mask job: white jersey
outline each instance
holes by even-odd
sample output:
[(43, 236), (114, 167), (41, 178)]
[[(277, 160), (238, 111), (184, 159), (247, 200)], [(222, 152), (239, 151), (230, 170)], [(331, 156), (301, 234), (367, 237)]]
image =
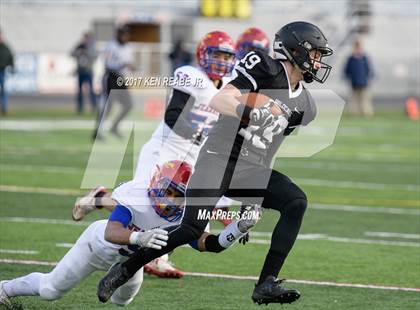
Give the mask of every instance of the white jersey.
[[(149, 141), (142, 148), (137, 163), (133, 186), (139, 188), (147, 189), (157, 166), (161, 166), (164, 163), (171, 160), (180, 160), (188, 163), (194, 168), (201, 147), (204, 143), (200, 145), (196, 145), (189, 139), (184, 138), (177, 134), (162, 120)], [(204, 126), (204, 133), (207, 134), (219, 117), (219, 113), (208, 106), (214, 95), (219, 91), (208, 77), (206, 73), (199, 69), (191, 66), (184, 66), (177, 69), (174, 74), (180, 79), (188, 79), (190, 83), (183, 85), (178, 85), (173, 88), (191, 95), (194, 99), (194, 105), (188, 113), (189, 120), (194, 124)], [(226, 197), (221, 198), (215, 208), (222, 208), (234, 204), (233, 200)], [(222, 86), (230, 82), (231, 77), (224, 77), (222, 80)]]
[[(219, 91), (214, 84), (209, 78), (205, 72), (193, 66), (184, 66), (177, 69), (174, 73), (175, 79), (182, 81), (187, 81), (184, 83), (179, 83), (172, 88), (190, 95), (194, 101), (193, 105), (186, 115), (193, 128), (197, 128), (200, 126), (204, 126), (204, 131), (205, 133), (212, 128), (213, 124), (217, 121), (219, 114), (216, 110), (212, 109), (209, 104), (214, 95)], [(166, 143), (177, 143), (180, 139), (187, 140), (173, 133), (171, 129), (162, 120), (158, 127), (153, 134), (151, 138), (164, 139)]]
[[(170, 160), (180, 160), (188, 162), (192, 167), (194, 166), (201, 147), (195, 144), (189, 139), (184, 138), (177, 134), (162, 120), (152, 135), (151, 139), (143, 146), (138, 159), (134, 180), (145, 188), (147, 188), (157, 165), (159, 165)], [(188, 83), (180, 83), (173, 88), (188, 94), (193, 97), (194, 103), (190, 111), (187, 111), (187, 117), (193, 127), (203, 126), (203, 132), (206, 135), (218, 118), (219, 113), (208, 106), (213, 97), (219, 90), (209, 78), (205, 72), (198, 68), (191, 66), (184, 66), (179, 68), (174, 72), (174, 76), (183, 81), (188, 81)], [(222, 85), (226, 85), (231, 79), (227, 77), (222, 79)]]

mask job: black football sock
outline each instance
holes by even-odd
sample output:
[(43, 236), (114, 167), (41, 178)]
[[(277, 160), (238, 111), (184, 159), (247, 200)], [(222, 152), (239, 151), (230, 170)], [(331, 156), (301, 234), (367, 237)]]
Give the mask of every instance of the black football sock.
[(271, 275), (275, 277), (277, 277), (278, 274), (281, 268), (282, 267), (286, 256), (276, 252), (270, 249), (267, 255), (257, 284), (259, 284), (265, 281), (267, 277)]
[(286, 204), (283, 208), (281, 216), (273, 231), (270, 249), (266, 257), (258, 282), (258, 284), (262, 283), (270, 275), (277, 277), (281, 269), (288, 254), (292, 248), (297, 237), (302, 221), (303, 216), (307, 206), (306, 200), (302, 199), (296, 199)]

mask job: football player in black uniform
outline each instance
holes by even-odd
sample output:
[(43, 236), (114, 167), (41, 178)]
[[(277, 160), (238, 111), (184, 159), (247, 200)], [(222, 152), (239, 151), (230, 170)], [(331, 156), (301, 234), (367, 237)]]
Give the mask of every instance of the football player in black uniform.
[[(313, 80), (324, 83), (332, 67), (322, 61), (323, 57), (331, 55), (333, 51), (328, 46), (326, 37), (317, 26), (306, 22), (294, 22), (284, 26), (276, 33), (273, 47), (274, 57), (258, 52), (250, 52), (241, 61), (237, 68), (238, 76), (233, 80), (212, 99), (211, 106), (220, 112), (220, 116), (210, 133), (201, 151), (187, 190), (187, 201), (181, 225), (168, 228), (169, 238), (166, 247), (161, 250), (143, 249), (136, 253), (125, 263), (114, 266), (100, 282), (98, 288), (98, 298), (105, 303), (119, 286), (126, 282), (134, 273), (151, 260), (199, 237), (208, 221), (199, 219), (198, 214), (213, 209), (216, 202), (223, 194), (246, 203), (253, 203), (257, 197), (263, 207), (278, 210), (281, 215), (273, 231), (271, 245), (262, 268), (258, 282), (252, 295), (253, 301), (259, 303), (291, 303), (299, 298), (300, 294), (297, 290), (284, 288), (276, 278), (297, 237), (307, 205), (306, 194), (286, 176), (277, 171), (271, 169), (271, 162), (281, 143), (297, 126), (306, 125), (315, 118), (316, 107), (310, 95), (302, 85), (302, 81), (309, 83)], [(260, 107), (251, 107), (240, 102), (240, 97), (249, 92), (261, 93), (269, 97), (266, 104)], [(218, 247), (217, 243), (211, 238), (206, 238), (206, 248)]]

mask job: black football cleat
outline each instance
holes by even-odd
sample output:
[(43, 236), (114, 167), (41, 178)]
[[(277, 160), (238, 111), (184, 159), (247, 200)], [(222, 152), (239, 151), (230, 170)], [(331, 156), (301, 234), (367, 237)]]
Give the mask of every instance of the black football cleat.
[(110, 268), (108, 272), (100, 281), (98, 285), (97, 294), (99, 300), (104, 303), (108, 301), (116, 290), (121, 286), (127, 282), (131, 277), (128, 271), (123, 267), (121, 263), (119, 263), (114, 265)]
[(253, 292), (252, 296), (252, 300), (260, 305), (262, 304), (275, 303), (281, 303), (279, 304), (289, 303), (289, 304), (295, 301), (300, 298), (300, 292), (294, 289), (289, 289), (281, 287), (280, 284), (285, 280), (279, 280), (272, 276), (268, 276), (264, 282), (256, 286)]

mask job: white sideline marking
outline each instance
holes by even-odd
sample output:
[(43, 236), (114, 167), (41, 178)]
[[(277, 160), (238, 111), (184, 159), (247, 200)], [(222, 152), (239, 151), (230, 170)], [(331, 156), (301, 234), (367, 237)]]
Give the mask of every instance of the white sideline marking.
[[(3, 120), (0, 124), (0, 130), (14, 130), (31, 131), (38, 130), (42, 131), (61, 130), (72, 130), (76, 129), (83, 130), (92, 130), (95, 126), (95, 121), (89, 120), (21, 120)], [(137, 126), (136, 125), (136, 130), (143, 131), (147, 131), (155, 129), (159, 122), (153, 121), (149, 121), (143, 120), (141, 121), (135, 122)], [(132, 129), (133, 123), (123, 122), (121, 125), (122, 129)], [(105, 125), (104, 129), (110, 128), (110, 122), (106, 121), (104, 125)]]
[[(326, 241), (347, 243), (364, 244), (370, 244), (390, 246), (414, 247), (420, 247), (420, 242), (407, 242), (397, 241), (381, 240), (363, 239), (357, 238), (337, 237), (320, 234), (313, 234), (313, 236), (309, 236), (312, 234), (306, 235), (298, 235), (297, 240), (315, 240)], [(251, 238), (248, 243), (261, 244), (269, 244), (272, 242), (267, 239), (258, 239), (252, 238), (253, 234), (251, 231)]]
[(56, 247), (67, 248), (72, 248), (74, 245), (74, 243), (56, 243), (56, 245), (55, 243)]
[(420, 247), (420, 243), (414, 242), (389, 241), (387, 240), (374, 240), (366, 239), (352, 238), (340, 237), (326, 236), (325, 238), (313, 239), (314, 240), (324, 240), (336, 242), (352, 243), (365, 244), (375, 244), (380, 245), (397, 246), (416, 247)]
[(329, 204), (324, 204), (314, 203), (309, 205), (309, 209), (330, 210), (340, 211), (357, 212), (362, 212), (380, 214), (396, 214), (415, 215), (420, 216), (420, 210), (417, 209), (401, 208), (374, 207), (364, 206), (347, 205)]
[[(374, 285), (366, 284), (342, 283), (338, 282), (322, 281), (302, 280), (290, 279), (286, 282), (293, 283), (310, 285), (327, 286), (339, 287), (362, 288), (375, 289), (388, 290), (399, 291), (420, 292), (420, 288), (413, 288), (393, 286)], [(217, 274), (209, 273), (189, 272), (185, 272), (184, 271), (185, 275), (191, 276), (213, 278), (229, 279), (246, 280), (251, 280), (255, 281), (259, 278), (255, 276), (241, 276), (237, 275)], [(51, 266), (55, 266), (58, 262), (52, 262), (32, 260), (0, 259), (0, 263), (31, 265)]]
[(0, 221), (5, 222), (29, 223), (53, 224), (66, 225), (87, 226), (91, 224), (93, 222), (83, 221), (78, 222), (71, 220), (55, 219), (37, 218), (15, 217), (0, 217)]
[[(309, 207), (312, 209), (335, 210), (340, 211), (358, 212), (377, 213), (405, 214), (416, 215), (420, 216), (420, 209), (399, 208), (377, 207), (361, 206), (349, 205), (329, 204), (311, 203)], [(84, 195), (87, 191), (72, 189), (57, 189), (53, 188), (33, 187), (29, 187), (10, 185), (0, 185), (0, 191), (9, 192), (34, 193), (48, 194), (69, 196), (70, 195)]]
[(4, 249), (0, 249), (0, 253), (18, 254), (30, 255), (34, 255), (39, 253), (39, 251), (29, 250), (20, 250)]
[[(321, 171), (327, 170), (338, 171), (342, 170), (353, 171), (363, 171), (363, 172), (383, 169), (383, 167), (375, 167), (370, 164), (372, 163), (355, 163), (351, 164), (342, 162), (343, 163), (317, 161), (314, 159), (313, 161), (305, 163), (301, 163), (287, 162), (287, 166), (285, 163), (284, 165), (280, 164), (280, 169), (290, 168), (297, 169), (302, 169), (323, 170)], [(406, 166), (404, 167), (399, 166), (397, 167), (390, 165), (386, 165), (386, 172), (397, 172), (401, 173), (405, 172), (409, 173), (414, 171), (419, 168), (415, 165), (411, 167)]]
[[(384, 290), (394, 290), (405, 291), (420, 292), (420, 288), (412, 288), (392, 286), (373, 285), (365, 284), (342, 283), (338, 282), (323, 281), (301, 280), (291, 279), (287, 279), (286, 282), (292, 283), (312, 285), (342, 287), (359, 288), (379, 289)], [(252, 276), (242, 276), (221, 274), (203, 273), (189, 272), (185, 272), (184, 271), (185, 275), (202, 277), (215, 278), (229, 279), (248, 280), (258, 280), (258, 277)]]
[[(309, 163), (301, 163), (297, 164), (288, 162), (286, 166), (280, 166), (280, 169), (288, 168), (299, 169), (327, 170), (338, 171), (342, 170), (355, 171), (366, 171), (379, 170), (383, 168), (379, 167), (372, 168), (372, 165), (360, 164), (330, 163), (318, 162), (314, 160), (313, 162)], [(42, 165), (28, 165), (0, 164), (0, 169), (4, 170), (23, 171), (39, 171), (52, 172), (72, 174), (84, 172), (84, 168), (77, 167), (73, 166), (66, 166)], [(386, 169), (388, 173), (388, 171), (397, 172), (401, 173), (406, 172), (408, 173), (413, 172), (416, 168), (416, 166), (410, 167), (396, 167), (388, 165)], [(119, 171), (125, 171), (123, 168)]]
[(83, 194), (83, 190), (65, 189), (50, 188), (36, 187), (29, 187), (10, 185), (0, 185), (0, 191), (10, 192), (29, 193), (39, 193), (43, 194), (62, 195), (68, 196), (69, 195), (79, 195)]
[[(420, 243), (412, 242), (407, 242), (393, 241), (383, 240), (361, 239), (353, 238), (337, 237), (329, 236), (325, 234), (299, 234), (297, 238), (299, 240), (316, 240), (336, 242), (350, 243), (363, 244), (371, 244), (392, 246), (415, 247), (420, 247)], [(263, 239), (253, 238), (256, 236), (271, 237), (272, 233), (266, 232), (257, 232), (251, 231), (251, 238), (248, 243), (257, 244), (271, 244), (271, 240), (267, 239)], [(71, 243), (55, 243), (56, 247), (70, 248), (75, 244)], [(218, 234), (219, 230), (214, 230), (213, 232)], [(185, 246), (189, 248), (186, 244)]]
[(314, 186), (320, 186), (336, 188), (357, 188), (362, 189), (385, 190), (397, 190), (416, 191), (420, 191), (420, 186), (413, 184), (391, 184), (381, 183), (359, 182), (348, 181), (332, 180), (314, 179), (298, 178), (293, 178), (296, 182), (303, 185)]
[(0, 263), (16, 264), (27, 265), (33, 265), (50, 266), (54, 266), (59, 262), (52, 262), (33, 260), (25, 260), (7, 259), (0, 259)]
[[(83, 174), (85, 170), (84, 168), (80, 168), (65, 166), (38, 165), (22, 165), (4, 164), (0, 164), (0, 170), (5, 171), (12, 171), (35, 172), (57, 173), (62, 174)], [(118, 172), (128, 174), (133, 173), (132, 169), (120, 169)]]
[(381, 237), (388, 238), (386, 237), (393, 238), (414, 239), (420, 239), (420, 234), (410, 234), (402, 233), (384, 232), (373, 232), (367, 231), (364, 233), (366, 236), (375, 237)]
[(79, 174), (84, 172), (84, 170), (80, 168), (70, 167), (65, 166), (59, 167), (61, 166), (39, 165), (22, 165), (4, 164), (0, 164), (0, 169), (4, 171), (4, 170), (11, 171), (37, 172), (49, 172), (53, 173), (70, 174)]
[[(331, 180), (317, 179), (295, 178), (294, 181), (302, 185), (313, 186), (319, 186), (335, 188), (354, 188), (361, 189), (384, 190), (395, 190), (416, 191), (420, 191), (420, 186), (413, 184), (393, 184), (379, 183), (357, 182), (349, 181)], [(8, 191), (32, 193), (56, 193), (60, 195), (67, 193), (65, 192), (80, 194), (82, 190), (66, 189), (47, 188), (37, 187), (29, 187), (10, 185), (0, 185), (0, 191)], [(50, 170), (49, 172), (58, 172), (63, 173), (64, 171), (60, 171), (58, 170), (54, 171)], [(76, 173), (74, 170), (70, 173)], [(10, 170), (9, 168), (4, 170)]]

